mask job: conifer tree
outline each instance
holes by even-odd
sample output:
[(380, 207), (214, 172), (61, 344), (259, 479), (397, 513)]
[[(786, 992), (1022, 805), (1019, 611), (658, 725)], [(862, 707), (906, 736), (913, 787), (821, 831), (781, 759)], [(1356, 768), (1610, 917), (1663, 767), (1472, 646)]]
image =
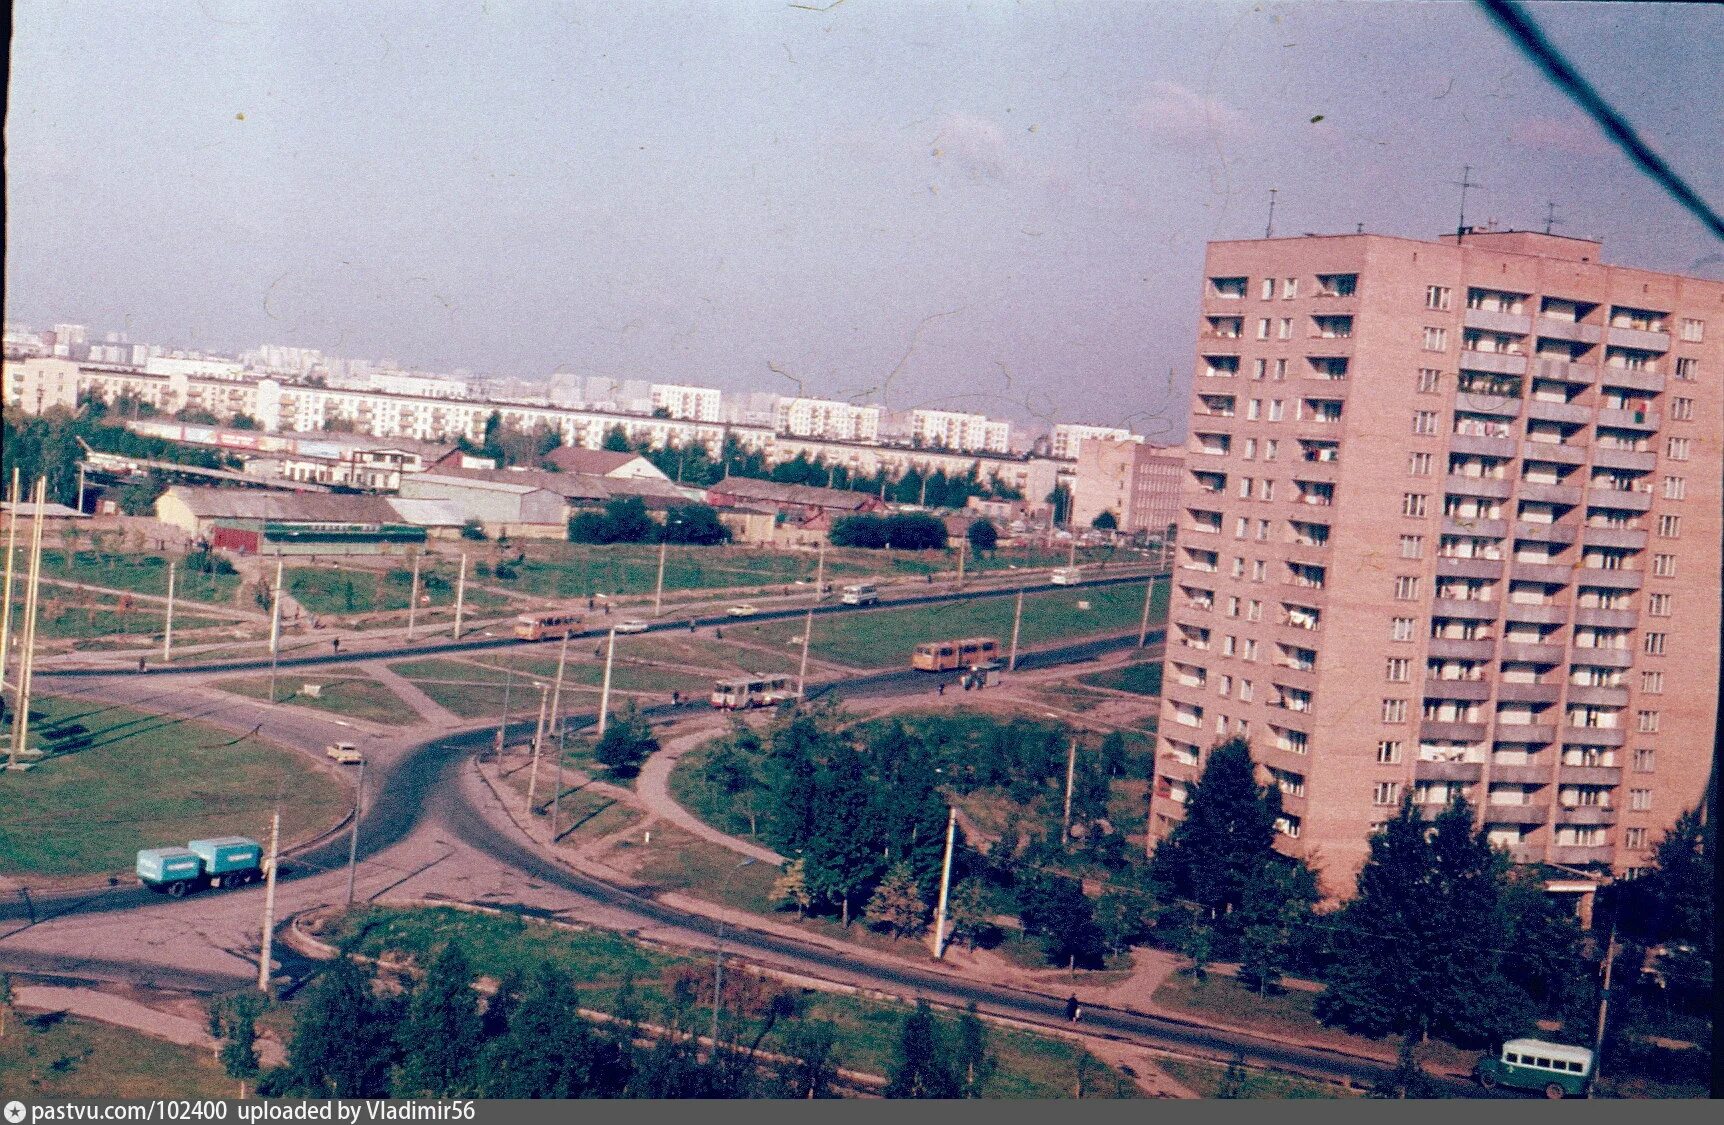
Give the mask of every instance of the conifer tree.
[(908, 863), (900, 860), (890, 868), (877, 886), (866, 907), (866, 915), (874, 925), (886, 930), (896, 938), (915, 935), (925, 928), (929, 909)]
[(914, 1010), (905, 1017), (888, 1074), (887, 1098), (950, 1099), (961, 1095), (962, 1087), (954, 1068), (950, 1047), (926, 1000), (919, 999)]
[(459, 946), (451, 941), (435, 956), (419, 986), (414, 990), (400, 1032), (403, 1060), (395, 1085), (400, 1097), (457, 1097), (472, 1093), (475, 1076), (474, 1070), (482, 1038), (482, 1028), (470, 965)]

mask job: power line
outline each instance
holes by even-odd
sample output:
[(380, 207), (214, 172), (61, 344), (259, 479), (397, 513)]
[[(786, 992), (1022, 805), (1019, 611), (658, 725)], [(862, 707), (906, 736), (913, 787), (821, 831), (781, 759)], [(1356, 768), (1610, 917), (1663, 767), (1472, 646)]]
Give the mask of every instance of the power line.
[(1657, 155), (1640, 137), (1635, 130), (1554, 47), (1538, 26), (1514, 0), (1477, 0), (1508, 37), (1624, 151), (1635, 164), (1720, 239), (1724, 239), (1724, 220)]

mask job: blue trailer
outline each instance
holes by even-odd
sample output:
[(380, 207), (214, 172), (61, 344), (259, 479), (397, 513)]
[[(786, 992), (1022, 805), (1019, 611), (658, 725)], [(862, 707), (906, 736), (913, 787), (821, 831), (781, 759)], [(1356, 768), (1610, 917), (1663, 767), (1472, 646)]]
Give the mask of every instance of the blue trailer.
[(178, 897), (205, 886), (234, 887), (257, 880), (263, 876), (261, 847), (257, 841), (242, 837), (226, 837), (190, 841), (187, 846), (144, 849), (137, 853), (135, 872), (144, 886)]

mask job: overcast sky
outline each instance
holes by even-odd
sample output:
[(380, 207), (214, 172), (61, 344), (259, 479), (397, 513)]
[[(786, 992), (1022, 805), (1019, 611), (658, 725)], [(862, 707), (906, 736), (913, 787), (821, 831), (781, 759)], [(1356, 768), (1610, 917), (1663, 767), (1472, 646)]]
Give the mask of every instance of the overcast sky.
[[(1025, 420), (1121, 421), (1170, 436), (1185, 412), (1204, 241), (1263, 235), (1268, 189), (1278, 188), (1277, 233), (1366, 230), (1425, 238), (1454, 228), (1461, 166), (1474, 166), (1469, 220), (1539, 228), (1553, 199), (1565, 234), (1601, 238), (1612, 262), (1724, 278), (1722, 248), (1624, 160), (1468, 3), (976, 3), (712, 3), (312, 2), (17, 0), (8, 137), (7, 319), (40, 325), (62, 318), (147, 341), (228, 351), (282, 342), (434, 369), (539, 376), (553, 371), (656, 379), (975, 409)], [(1693, 6), (1533, 5), (1552, 38), (1714, 207), (1724, 204), (1724, 10)]]

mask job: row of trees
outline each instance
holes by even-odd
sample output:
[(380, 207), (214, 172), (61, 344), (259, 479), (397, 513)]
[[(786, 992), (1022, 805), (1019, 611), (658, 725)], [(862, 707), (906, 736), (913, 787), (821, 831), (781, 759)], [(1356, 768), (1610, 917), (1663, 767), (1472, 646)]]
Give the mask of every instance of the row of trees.
[(947, 545), (947, 531), (943, 522), (934, 517), (918, 513), (899, 513), (886, 516), (858, 515), (843, 517), (834, 521), (830, 533), (832, 546), (874, 549), (923, 550), (944, 549)]
[[(82, 399), (75, 413), (56, 408), (41, 415), (16, 417), (8, 412), (0, 422), (0, 470), (7, 490), (16, 467), (27, 491), (39, 476), (47, 476), (47, 498), (52, 502), (75, 506), (78, 494), (78, 462), (85, 457), (79, 439), (97, 451), (207, 468), (227, 468), (235, 465), (231, 457), (217, 452), (186, 447), (169, 441), (137, 435), (123, 428), (100, 396), (92, 394)], [(160, 481), (148, 487), (149, 495), (131, 506), (147, 509), (166, 482)]]
[(721, 522), (717, 510), (706, 504), (691, 504), (672, 506), (666, 512), (662, 523), (649, 515), (643, 501), (636, 496), (608, 500), (601, 511), (581, 511), (570, 519), (568, 535), (571, 542), (595, 544), (662, 542), (687, 545), (719, 545), (732, 539), (732, 531)]

